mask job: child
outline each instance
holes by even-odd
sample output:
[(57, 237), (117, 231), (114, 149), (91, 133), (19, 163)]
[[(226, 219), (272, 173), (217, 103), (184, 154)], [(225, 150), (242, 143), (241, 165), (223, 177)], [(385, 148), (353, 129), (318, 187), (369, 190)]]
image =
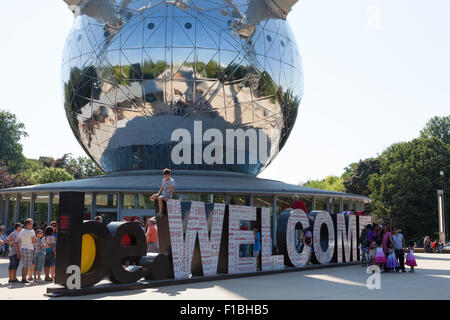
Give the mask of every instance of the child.
[(308, 247), (310, 248), (310, 253), (308, 257), (307, 263), (305, 264), (310, 265), (311, 263), (310, 261), (313, 253), (312, 238), (312, 234), (310, 230), (309, 229), (305, 229), (305, 231), (303, 241), (305, 245), (305, 248)]
[(382, 240), (380, 239), (379, 238), (376, 242), (377, 247), (374, 261), (376, 265), (380, 267), (380, 270), (381, 268), (383, 273), (384, 271), (384, 265), (386, 262), (386, 257), (383, 250), (382, 244)]
[[(399, 268), (399, 264), (397, 260), (393, 246), (391, 242), (389, 242), (388, 245), (388, 250), (389, 254), (387, 258), (386, 267), (386, 272), (388, 272), (392, 269), (397, 268)], [(398, 272), (398, 269), (397, 270)]]
[(17, 271), (20, 261), (20, 251), (19, 242), (20, 240), (19, 235), (22, 230), (22, 226), (20, 223), (16, 223), (14, 227), (14, 231), (5, 239), (6, 243), (10, 246), (9, 257), (10, 260), (8, 269), (9, 279), (8, 283), (14, 283), (18, 282), (16, 275)]
[(29, 218), (25, 220), (23, 228), (19, 235), (20, 239), (20, 254), (22, 262), (22, 283), (30, 283), (27, 279), (28, 271), (31, 267), (33, 262), (34, 252), (34, 244), (36, 241), (35, 233), (33, 229), (33, 219)]
[(159, 211), (156, 217), (159, 218), (162, 216), (163, 212), (163, 201), (167, 203), (168, 199), (171, 199), (174, 192), (175, 185), (175, 181), (171, 176), (171, 170), (166, 168), (163, 172), (162, 186), (158, 193), (159, 194), (153, 194), (151, 197), (152, 202), (153, 200), (158, 199), (158, 207)]
[(43, 231), (39, 228), (36, 232), (37, 241), (35, 244), (34, 268), (34, 282), (36, 283), (40, 281), (41, 281), (41, 273), (43, 269), (45, 257), (45, 251), (43, 239)]
[(53, 279), (49, 276), (53, 258), (57, 257), (56, 256), (56, 242), (54, 236), (53, 237), (54, 232), (54, 228), (50, 226), (49, 226), (45, 229), (44, 233), (44, 237), (43, 240), (44, 246), (46, 253), (44, 261), (44, 265), (45, 281), (53, 281)]
[(5, 242), (6, 236), (4, 231), (0, 229), (0, 256), (5, 256), (6, 252)]
[(415, 246), (414, 241), (409, 241), (409, 253), (407, 254), (406, 261), (406, 265), (410, 266), (411, 268), (410, 272), (414, 272), (414, 267), (417, 266), (417, 265), (414, 254), (414, 250)]
[(377, 246), (375, 241), (372, 241), (370, 245), (369, 250), (368, 264), (369, 266), (374, 264), (374, 261), (376, 253)]
[[(54, 247), (56, 251), (56, 247), (58, 228), (57, 223), (56, 221), (52, 221), (50, 224), (51, 227), (53, 227), (53, 237), (55, 241), (54, 246)], [(56, 257), (56, 253), (55, 253), (52, 259), (51, 266), (50, 271), (51, 269), (51, 278), (54, 279), (55, 279), (55, 275)]]

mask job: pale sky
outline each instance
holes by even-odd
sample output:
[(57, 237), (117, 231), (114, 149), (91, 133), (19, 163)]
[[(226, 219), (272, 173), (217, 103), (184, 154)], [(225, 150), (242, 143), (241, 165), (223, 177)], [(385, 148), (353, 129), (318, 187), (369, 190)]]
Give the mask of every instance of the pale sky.
[[(259, 176), (297, 184), (311, 179), (321, 179), (330, 174), (340, 175), (348, 164), (379, 154), (392, 143), (414, 139), (430, 117), (450, 115), (450, 18), (450, 0), (300, 0), (288, 17), (298, 44), (303, 61), (305, 90), (296, 125), (287, 144), (273, 163)], [(63, 108), (60, 69), (65, 40), (74, 18), (62, 0), (20, 0), (1, 0), (0, 5), (0, 57), (2, 78), (0, 76), (0, 108), (13, 112), (26, 127), (29, 137), (22, 140), (25, 156), (31, 158), (42, 156), (60, 157), (67, 152), (76, 156), (85, 154), (70, 130)]]

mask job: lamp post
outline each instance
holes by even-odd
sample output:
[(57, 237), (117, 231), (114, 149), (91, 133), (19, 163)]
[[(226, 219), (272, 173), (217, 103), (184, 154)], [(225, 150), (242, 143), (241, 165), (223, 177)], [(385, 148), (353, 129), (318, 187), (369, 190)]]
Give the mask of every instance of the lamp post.
[[(445, 189), (445, 177), (444, 170), (443, 172), (441, 169), (440, 174), (442, 181), (442, 202), (443, 216), (445, 216), (445, 220), (443, 221), (444, 225), (445, 235), (446, 240), (448, 240), (448, 226), (447, 221), (448, 223), (447, 216), (446, 198)], [(445, 245), (445, 241), (443, 241), (444, 243)]]

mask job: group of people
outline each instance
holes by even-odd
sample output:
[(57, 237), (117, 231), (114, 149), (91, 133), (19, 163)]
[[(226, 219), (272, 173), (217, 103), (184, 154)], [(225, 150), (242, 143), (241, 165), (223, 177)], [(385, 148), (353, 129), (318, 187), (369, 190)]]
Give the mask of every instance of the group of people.
[(29, 218), (24, 221), (23, 225), (19, 223), (14, 224), (14, 230), (7, 236), (2, 235), (0, 239), (0, 244), (9, 255), (9, 264), (8, 269), (9, 283), (15, 283), (20, 281), (17, 278), (17, 272), (20, 262), (22, 262), (21, 281), (23, 283), (37, 282), (42, 281), (41, 274), (43, 271), (45, 275), (44, 281), (54, 281), (55, 273), (56, 251), (57, 227), (56, 221), (52, 221), (51, 224), (44, 229), (35, 229), (33, 220)]
[(423, 245), (424, 247), (424, 251), (427, 253), (442, 253), (442, 249), (444, 248), (445, 244), (439, 240), (437, 240), (431, 241), (430, 237), (428, 236), (427, 235), (424, 239)]
[[(415, 242), (410, 240), (407, 247), (405, 244), (405, 239), (399, 227), (391, 228), (391, 223), (387, 222), (380, 226), (377, 224), (368, 224), (361, 233), (360, 241), (361, 245), (362, 258), (363, 266), (372, 265), (377, 265), (381, 270), (381, 272), (406, 272), (405, 265), (410, 266), (410, 272), (414, 272), (414, 269), (417, 265), (414, 254)], [(405, 259), (405, 252), (406, 254), (406, 262)]]

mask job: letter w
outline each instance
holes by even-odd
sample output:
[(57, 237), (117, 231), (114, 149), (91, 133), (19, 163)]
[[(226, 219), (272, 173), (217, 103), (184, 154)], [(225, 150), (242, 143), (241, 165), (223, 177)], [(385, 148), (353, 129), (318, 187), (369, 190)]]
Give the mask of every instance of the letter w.
[[(183, 218), (188, 220), (185, 233), (183, 231), (183, 226), (187, 222), (182, 220), (181, 203), (179, 200), (168, 200), (168, 216), (171, 242), (174, 271), (174, 275), (176, 279), (188, 278), (191, 273), (192, 262), (194, 254), (194, 250), (201, 250), (195, 254), (201, 256), (201, 263), (204, 276), (213, 275), (217, 274), (217, 269), (222, 229), (225, 208), (225, 204), (214, 204), (214, 209), (212, 215), (212, 223), (210, 236), (208, 236), (208, 225), (206, 215), (205, 206), (203, 202), (192, 201), (188, 217)], [(196, 240), (198, 236), (199, 248), (196, 247)], [(197, 265), (195, 269), (199, 269)]]

